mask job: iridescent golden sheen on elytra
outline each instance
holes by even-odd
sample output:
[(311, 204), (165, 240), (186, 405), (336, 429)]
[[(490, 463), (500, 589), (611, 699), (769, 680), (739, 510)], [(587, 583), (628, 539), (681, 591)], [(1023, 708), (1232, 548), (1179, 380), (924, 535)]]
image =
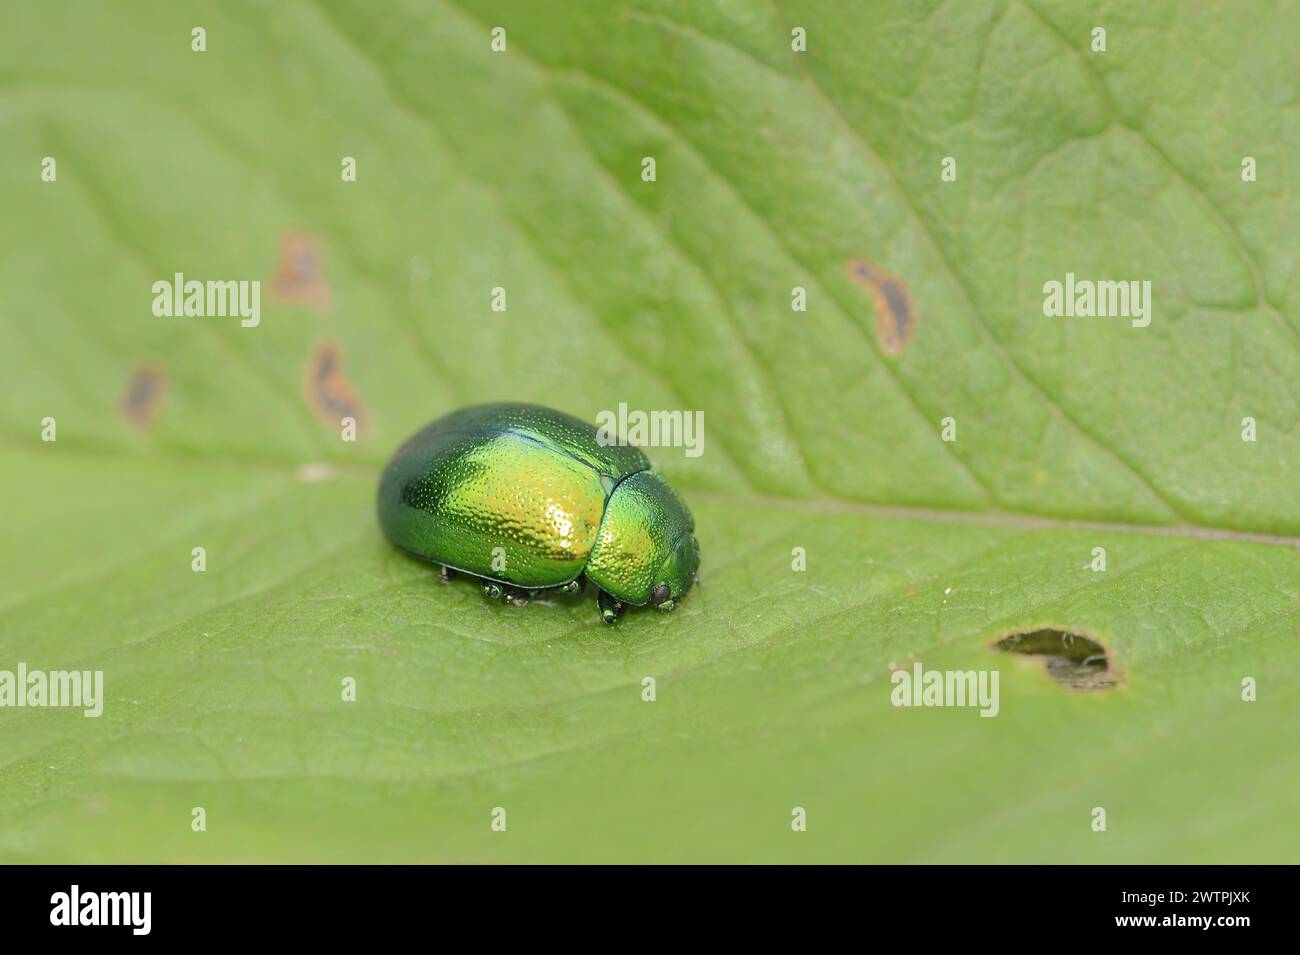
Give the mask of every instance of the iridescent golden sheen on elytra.
[(681, 498), (652, 470), (646, 457), (637, 447), (599, 444), (596, 426), (537, 405), (503, 403), (464, 408), (432, 423), (403, 443), (385, 468), (379, 487), (378, 510), (383, 531), (394, 544), (426, 560), (523, 591), (571, 586), (582, 575), (601, 589), (600, 608), (607, 622), (616, 619), (623, 603), (671, 608), (693, 585), (700, 558), (692, 516)]

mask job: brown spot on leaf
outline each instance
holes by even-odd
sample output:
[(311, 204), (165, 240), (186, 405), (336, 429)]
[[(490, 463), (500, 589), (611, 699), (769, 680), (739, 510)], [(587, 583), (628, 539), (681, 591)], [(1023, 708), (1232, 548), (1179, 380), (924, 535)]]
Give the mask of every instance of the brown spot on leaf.
[(132, 425), (143, 430), (151, 429), (160, 414), (166, 393), (168, 381), (165, 372), (156, 366), (142, 364), (133, 371), (120, 400), (119, 407), (123, 415)]
[(355, 420), (358, 437), (366, 430), (367, 416), (364, 407), (346, 374), (345, 354), (337, 343), (327, 340), (318, 344), (312, 351), (305, 366), (304, 381), (304, 392), (308, 404), (322, 421), (334, 428), (340, 427), (343, 418), (351, 417)]
[(879, 346), (886, 355), (895, 356), (902, 353), (914, 337), (917, 321), (916, 310), (908, 287), (902, 279), (872, 265), (863, 259), (854, 257), (848, 261), (847, 270), (851, 280), (867, 289), (872, 294), (877, 321), (876, 326), (876, 335)]
[(306, 306), (328, 312), (332, 303), (332, 295), (323, 273), (322, 257), (319, 244), (313, 236), (304, 232), (288, 232), (282, 237), (280, 262), (278, 271), (271, 281), (272, 296), (278, 301)]

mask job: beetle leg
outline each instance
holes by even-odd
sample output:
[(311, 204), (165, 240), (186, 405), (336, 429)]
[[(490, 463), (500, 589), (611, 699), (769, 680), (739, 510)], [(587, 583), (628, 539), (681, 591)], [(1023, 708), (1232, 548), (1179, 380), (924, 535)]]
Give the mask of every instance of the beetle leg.
[(531, 596), (531, 592), (520, 588), (510, 587), (505, 590), (505, 596), (507, 601), (521, 607), (528, 603)]
[(657, 605), (657, 609), (662, 612), (671, 612), (675, 606), (675, 601), (671, 599), (663, 601)]
[(583, 588), (580, 579), (576, 579), (561, 586), (558, 590), (559, 593), (569, 595), (580, 593)]
[(482, 584), (482, 591), (485, 597), (491, 600), (499, 600), (503, 597), (504, 592), (499, 584), (491, 582)]
[(603, 623), (612, 624), (618, 620), (623, 611), (623, 604), (602, 590), (598, 593), (597, 604)]
[(440, 569), (439, 575), (442, 582), (450, 582), (455, 576), (455, 571), (451, 568), (447, 566), (442, 566)]

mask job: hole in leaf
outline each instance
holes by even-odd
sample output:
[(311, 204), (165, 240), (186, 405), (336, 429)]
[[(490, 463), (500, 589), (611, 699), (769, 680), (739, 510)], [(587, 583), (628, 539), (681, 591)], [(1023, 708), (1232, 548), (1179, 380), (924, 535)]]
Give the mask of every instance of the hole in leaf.
[(1048, 674), (1059, 683), (1077, 689), (1098, 689), (1113, 686), (1118, 682), (1118, 676), (1110, 667), (1110, 658), (1105, 646), (1088, 635), (1075, 631), (1048, 627), (1012, 633), (996, 641), (993, 648), (1003, 651), (1043, 657)]

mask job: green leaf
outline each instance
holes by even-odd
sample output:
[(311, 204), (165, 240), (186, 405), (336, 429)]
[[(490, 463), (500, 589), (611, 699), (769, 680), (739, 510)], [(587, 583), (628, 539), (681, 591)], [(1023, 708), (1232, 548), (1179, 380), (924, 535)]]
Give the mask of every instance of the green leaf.
[[(62, 708), (0, 708), (0, 857), (10, 861), (1298, 861), (1300, 781), (1300, 493), (1300, 283), (1293, 227), (1300, 217), (1297, 9), (1270, 3), (880, 2), (546, 2), (297, 2), (134, 7), (129, 21), (98, 2), (22, 5), (5, 14), (0, 257), (0, 494), (7, 503), (0, 555), (0, 668), (103, 670), (103, 716)], [(703, 582), (673, 614), (631, 613), (614, 629), (600, 625), (591, 598), (499, 607), (387, 546), (372, 515), (378, 468), (406, 434), (455, 406), (493, 399), (534, 400), (586, 418), (617, 407), (703, 411), (706, 450), (648, 449), (697, 515)], [(152, 283), (186, 277), (263, 281), (260, 325), (229, 317), (155, 317)], [(1066, 277), (1151, 282), (1152, 320), (1046, 317), (1043, 286)], [(1113, 685), (1080, 690), (1053, 679), (1041, 660), (996, 650), (999, 638), (1047, 627), (1101, 643)], [(894, 675), (923, 668), (998, 672), (999, 710), (892, 706)], [(911, 297), (912, 334), (892, 338), (885, 277)], [(358, 419), (359, 441), (340, 440), (342, 415)], [(507, 312), (490, 309), (492, 288), (507, 289)]]

